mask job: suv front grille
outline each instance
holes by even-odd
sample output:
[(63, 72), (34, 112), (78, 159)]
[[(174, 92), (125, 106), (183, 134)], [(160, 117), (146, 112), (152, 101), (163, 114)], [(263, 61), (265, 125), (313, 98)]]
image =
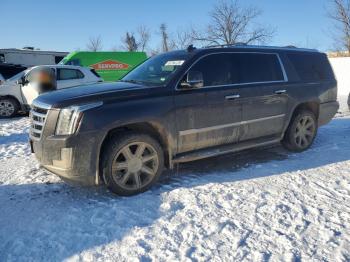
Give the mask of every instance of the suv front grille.
[(32, 109), (30, 113), (31, 124), (30, 133), (30, 137), (34, 140), (40, 140), (45, 124), (48, 112), (49, 112), (50, 106), (49, 106), (45, 104), (38, 103), (33, 102)]

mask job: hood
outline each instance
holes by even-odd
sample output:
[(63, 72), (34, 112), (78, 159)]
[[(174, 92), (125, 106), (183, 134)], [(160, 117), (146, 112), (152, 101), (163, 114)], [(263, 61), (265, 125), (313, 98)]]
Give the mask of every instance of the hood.
[(103, 100), (107, 97), (112, 97), (119, 94), (123, 91), (131, 90), (136, 90), (140, 88), (144, 88), (144, 86), (137, 84), (122, 82), (115, 82), (113, 83), (98, 83), (90, 85), (84, 85), (55, 91), (40, 95), (35, 101), (50, 105), (54, 107), (59, 107), (62, 105), (67, 105), (75, 103), (83, 103), (96, 100)]
[(15, 82), (18, 80), (11, 80), (13, 81), (7, 80), (3, 82), (2, 83), (0, 86), (0, 87), (9, 86), (17, 86), (19, 85)]
[(20, 88), (20, 85), (17, 84), (16, 81), (6, 81), (1, 84), (0, 85), (0, 91), (2, 90), (6, 90), (4, 89), (9, 90), (15, 88)]

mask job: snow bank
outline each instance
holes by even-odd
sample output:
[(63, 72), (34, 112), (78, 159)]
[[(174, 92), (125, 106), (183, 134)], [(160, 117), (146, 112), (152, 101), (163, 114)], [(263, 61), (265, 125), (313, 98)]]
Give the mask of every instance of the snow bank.
[(339, 95), (344, 95), (348, 96), (350, 92), (350, 57), (344, 57), (340, 58), (331, 58), (329, 59), (332, 66), (335, 74), (338, 81), (338, 91)]
[(0, 261), (292, 261), (350, 261), (350, 116), (342, 116), (320, 129), (315, 143), (310, 150), (300, 154), (290, 154), (280, 147), (224, 156), (181, 165), (179, 169), (164, 175), (159, 183), (146, 193), (129, 198), (115, 196), (103, 188), (84, 188), (67, 186), (55, 176), (43, 172), (30, 152), (26, 140), (29, 124), (28, 117), (0, 121)]

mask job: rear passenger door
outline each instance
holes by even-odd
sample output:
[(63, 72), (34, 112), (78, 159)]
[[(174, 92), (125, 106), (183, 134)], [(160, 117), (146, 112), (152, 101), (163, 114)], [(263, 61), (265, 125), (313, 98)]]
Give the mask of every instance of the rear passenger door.
[(83, 84), (83, 81), (82, 81), (84, 77), (83, 73), (79, 70), (78, 69), (62, 68), (58, 68), (57, 71), (57, 89), (69, 88), (70, 87), (77, 86)]
[(279, 137), (283, 131), (288, 105), (287, 78), (281, 61), (278, 54), (270, 53), (238, 53), (234, 55), (237, 62), (240, 86), (240, 94), (242, 106), (242, 119), (240, 141), (244, 141), (257, 138)]

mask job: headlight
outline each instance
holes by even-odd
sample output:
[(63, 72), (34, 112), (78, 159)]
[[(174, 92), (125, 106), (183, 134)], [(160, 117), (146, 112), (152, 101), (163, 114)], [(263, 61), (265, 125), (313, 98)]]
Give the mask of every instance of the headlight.
[(73, 106), (61, 109), (59, 115), (55, 133), (57, 135), (70, 135), (75, 133), (78, 127), (80, 121), (83, 115), (83, 112), (87, 110), (101, 106), (104, 103), (100, 102), (95, 103)]

